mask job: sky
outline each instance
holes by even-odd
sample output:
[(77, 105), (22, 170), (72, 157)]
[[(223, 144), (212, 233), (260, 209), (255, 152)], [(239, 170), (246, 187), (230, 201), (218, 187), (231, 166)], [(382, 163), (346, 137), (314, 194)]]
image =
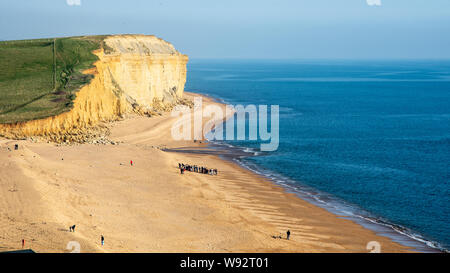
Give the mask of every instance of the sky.
[(181, 52), (193, 58), (300, 59), (450, 59), (450, 0), (221, 0), (120, 0), (0, 0), (0, 40), (8, 40), (100, 34), (120, 34), (125, 33), (152, 34), (172, 43)]

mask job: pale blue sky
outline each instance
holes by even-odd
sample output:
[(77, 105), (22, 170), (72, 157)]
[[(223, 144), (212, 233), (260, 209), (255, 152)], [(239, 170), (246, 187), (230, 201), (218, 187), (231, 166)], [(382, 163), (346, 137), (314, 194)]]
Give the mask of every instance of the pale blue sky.
[(369, 6), (365, 0), (165, 0), (129, 0), (125, 1), (103, 0), (81, 0), (81, 5), (68, 5), (66, 0), (0, 0), (0, 39), (4, 40), (96, 34), (140, 33), (156, 35), (174, 44), (177, 49), (193, 58), (341, 58), (345, 59), (438, 58), (450, 59), (450, 0), (381, 0), (382, 6)]

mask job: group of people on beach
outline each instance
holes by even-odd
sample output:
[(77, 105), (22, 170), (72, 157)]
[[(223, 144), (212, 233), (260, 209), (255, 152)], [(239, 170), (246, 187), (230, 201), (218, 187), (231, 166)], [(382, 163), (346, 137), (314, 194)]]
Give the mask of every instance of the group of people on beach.
[(217, 169), (212, 169), (195, 165), (184, 164), (182, 163), (178, 163), (179, 169), (180, 169), (180, 173), (183, 174), (185, 170), (186, 171), (200, 173), (202, 174), (217, 175), (218, 173)]

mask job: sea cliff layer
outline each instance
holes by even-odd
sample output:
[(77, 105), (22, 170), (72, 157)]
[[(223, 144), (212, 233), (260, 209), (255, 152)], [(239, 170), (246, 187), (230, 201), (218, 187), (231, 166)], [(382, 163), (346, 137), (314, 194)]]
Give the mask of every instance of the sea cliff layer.
[(154, 36), (138, 35), (118, 35), (114, 36), (108, 36), (104, 39), (102, 48), (93, 52), (100, 59), (94, 63), (94, 68), (85, 71), (84, 73), (94, 75), (92, 80), (78, 91), (71, 110), (62, 114), (42, 119), (5, 124), (0, 124), (0, 135), (10, 138), (20, 138), (36, 136), (45, 137), (58, 142), (67, 141), (83, 141), (86, 129), (93, 128), (101, 122), (120, 119), (124, 114), (134, 112), (150, 115), (162, 111), (169, 110), (182, 99), (186, 77), (186, 65), (188, 57), (180, 53), (169, 43)]

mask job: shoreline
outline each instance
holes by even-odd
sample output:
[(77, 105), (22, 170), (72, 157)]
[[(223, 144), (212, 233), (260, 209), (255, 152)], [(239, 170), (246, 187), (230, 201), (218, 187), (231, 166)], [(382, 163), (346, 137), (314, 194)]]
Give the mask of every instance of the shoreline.
[(446, 249), (439, 247), (436, 242), (430, 241), (404, 227), (390, 223), (389, 221), (373, 216), (365, 210), (327, 193), (322, 192), (311, 187), (280, 175), (269, 170), (258, 171), (255, 169), (256, 165), (252, 166), (247, 163), (244, 156), (243, 160), (236, 158), (231, 160), (236, 164), (243, 168), (253, 172), (274, 184), (279, 185), (287, 192), (296, 194), (300, 198), (318, 207), (325, 209), (338, 217), (343, 217), (352, 221), (374, 232), (378, 235), (387, 237), (400, 244), (406, 247), (410, 247), (413, 251), (428, 253), (437, 253), (446, 252)]
[[(284, 188), (286, 192), (296, 194), (299, 198), (319, 207), (323, 208), (339, 217), (344, 217), (364, 227), (373, 231), (378, 235), (387, 237), (404, 246), (411, 248), (415, 251), (429, 253), (435, 253), (448, 252), (448, 250), (440, 246), (438, 242), (429, 240), (411, 230), (406, 227), (401, 226), (379, 217), (374, 216), (369, 212), (363, 209), (338, 198), (331, 194), (322, 192), (298, 181), (293, 180), (270, 170), (258, 171), (256, 169), (261, 167), (244, 159), (248, 158), (262, 156), (261, 152), (253, 152), (254, 148), (243, 147), (239, 147), (224, 141), (213, 141), (209, 142), (213, 149), (233, 149), (235, 154), (217, 155), (220, 157), (236, 164), (243, 168), (252, 172), (271, 182)], [(196, 94), (220, 104), (227, 104), (226, 100), (222, 98), (217, 98), (208, 94)], [(236, 150), (243, 151), (237, 153)]]
[[(280, 187), (285, 194), (293, 194), (302, 200), (309, 203), (314, 206), (325, 209), (337, 217), (347, 219), (364, 228), (374, 232), (378, 236), (386, 237), (397, 243), (414, 251), (426, 253), (438, 253), (445, 252), (445, 249), (430, 246), (426, 243), (430, 241), (421, 241), (415, 238), (410, 237), (409, 233), (402, 233), (400, 225), (397, 231), (395, 226), (387, 222), (382, 222), (378, 219), (365, 216), (358, 212), (367, 212), (350, 204), (344, 204), (342, 200), (338, 200), (334, 196), (325, 193), (331, 200), (334, 204), (322, 200), (314, 195), (320, 195), (325, 194), (305, 185), (290, 185), (286, 183), (279, 183), (273, 175), (268, 175), (263, 171), (255, 171), (255, 166), (250, 167), (239, 158), (252, 157), (243, 153), (237, 155), (229, 152), (218, 151), (216, 144), (208, 143), (206, 147), (189, 147), (181, 149), (165, 149), (166, 152), (179, 153), (190, 155), (208, 155), (213, 156), (237, 166), (237, 167), (250, 172), (257, 176), (262, 180)], [(345, 212), (341, 206), (346, 206), (356, 212)], [(240, 149), (236, 147), (233, 149)]]
[[(393, 241), (348, 219), (343, 218), (300, 198), (282, 187), (232, 162), (222, 159), (218, 155), (174, 153), (163, 151), (169, 149), (205, 148), (208, 144), (189, 141), (174, 141), (170, 136), (170, 129), (175, 119), (168, 114), (151, 118), (136, 116), (110, 124), (111, 132), (110, 138), (121, 145), (104, 145), (90, 144), (57, 146), (51, 143), (37, 143), (26, 140), (11, 140), (0, 138), (0, 158), (4, 164), (0, 165), (0, 171), (6, 175), (0, 178), (0, 193), (5, 197), (0, 204), (0, 236), (2, 240), (1, 251), (20, 249), (21, 239), (26, 239), (27, 247), (39, 252), (67, 252), (66, 243), (74, 240), (80, 242), (83, 252), (300, 252), (368, 252), (367, 243), (373, 241), (380, 242), (382, 252), (410, 252), (414, 250)], [(213, 176), (187, 172), (182, 176), (177, 168), (179, 162), (219, 169), (219, 176)], [(271, 236), (284, 236), (288, 228), (291, 232), (291, 240), (275, 239)], [(209, 98), (205, 98), (202, 105), (217, 104)], [(68, 226), (77, 224), (77, 232), (68, 232)], [(99, 235), (105, 235), (105, 246), (100, 246)], [(19, 151), (7, 150), (17, 143), (20, 147)], [(198, 94), (186, 93), (187, 98)]]

